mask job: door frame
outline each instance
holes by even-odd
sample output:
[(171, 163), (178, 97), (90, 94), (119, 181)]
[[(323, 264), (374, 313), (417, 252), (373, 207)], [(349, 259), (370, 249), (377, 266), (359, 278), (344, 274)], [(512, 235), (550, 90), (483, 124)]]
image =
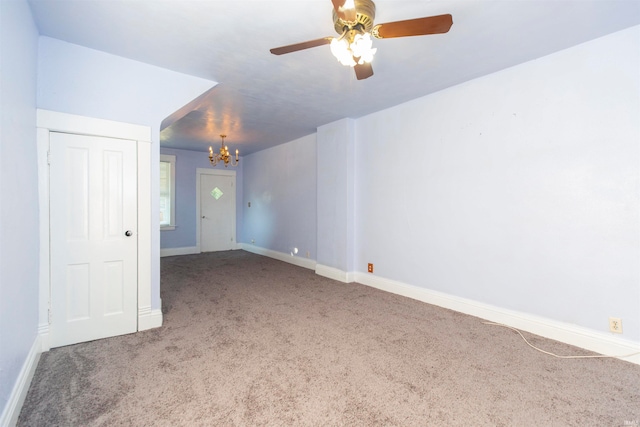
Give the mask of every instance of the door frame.
[(39, 286), (39, 312), (38, 334), (41, 338), (42, 352), (51, 349), (49, 336), (51, 294), (50, 267), (49, 168), (48, 159), (50, 132), (56, 132), (131, 140), (136, 143), (137, 153), (138, 242), (137, 265), (138, 269), (137, 278), (137, 330), (141, 331), (162, 325), (162, 314), (151, 309), (151, 149), (151, 131), (150, 127), (37, 109), (37, 149), (38, 171), (40, 243), (39, 258), (40, 267)]
[(201, 253), (201, 218), (200, 183), (202, 175), (214, 175), (229, 176), (233, 177), (234, 193), (234, 198), (232, 222), (234, 241), (234, 245), (232, 245), (234, 249), (239, 249), (237, 237), (237, 176), (235, 170), (208, 169), (206, 168), (196, 168), (196, 243), (197, 253)]

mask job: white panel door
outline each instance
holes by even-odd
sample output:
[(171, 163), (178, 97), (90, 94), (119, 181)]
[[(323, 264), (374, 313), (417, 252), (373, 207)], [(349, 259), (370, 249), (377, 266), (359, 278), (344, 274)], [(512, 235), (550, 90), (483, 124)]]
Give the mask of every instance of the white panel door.
[(137, 330), (137, 163), (135, 142), (109, 138), (56, 133), (50, 133), (50, 203), (51, 309), (50, 318), (51, 346), (56, 347), (134, 332)]
[(235, 248), (235, 176), (212, 174), (200, 174), (200, 230), (201, 234), (200, 243), (202, 252), (230, 250)]

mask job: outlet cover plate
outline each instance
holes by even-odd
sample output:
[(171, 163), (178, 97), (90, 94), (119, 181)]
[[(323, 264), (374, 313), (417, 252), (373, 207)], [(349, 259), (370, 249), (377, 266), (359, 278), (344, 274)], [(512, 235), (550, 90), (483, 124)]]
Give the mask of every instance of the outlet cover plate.
[(622, 322), (620, 318), (610, 317), (609, 320), (609, 328), (611, 332), (622, 334)]

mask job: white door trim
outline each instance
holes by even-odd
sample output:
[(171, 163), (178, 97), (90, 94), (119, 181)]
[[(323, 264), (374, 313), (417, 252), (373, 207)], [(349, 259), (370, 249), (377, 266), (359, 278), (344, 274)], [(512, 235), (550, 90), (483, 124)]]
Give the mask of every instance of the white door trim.
[[(236, 170), (209, 169), (205, 168), (197, 168), (196, 171), (196, 244), (197, 252), (201, 254), (201, 224), (200, 211), (201, 207), (200, 194), (200, 181), (202, 175), (214, 175), (231, 176), (236, 178)], [(234, 232), (234, 244), (236, 250), (238, 248), (236, 214), (237, 216), (237, 178), (234, 181), (234, 188), (236, 192), (236, 202), (234, 206), (233, 226)]]
[(151, 306), (151, 133), (150, 127), (117, 122), (37, 109), (37, 141), (40, 233), (39, 318), (38, 330), (42, 344), (42, 351), (50, 350), (49, 330), (50, 289), (49, 191), (48, 155), (49, 147), (49, 133), (54, 131), (66, 133), (134, 140), (137, 146), (138, 214), (138, 331), (162, 325), (162, 314), (160, 310), (152, 311)]

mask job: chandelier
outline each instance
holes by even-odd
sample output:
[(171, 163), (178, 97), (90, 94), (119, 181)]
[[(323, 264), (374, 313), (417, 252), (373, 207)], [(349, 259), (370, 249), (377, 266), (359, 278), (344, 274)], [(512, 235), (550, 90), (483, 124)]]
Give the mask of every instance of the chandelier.
[(230, 163), (233, 166), (237, 166), (239, 162), (239, 151), (240, 150), (236, 149), (235, 154), (235, 159), (232, 163), (231, 156), (229, 152), (228, 147), (224, 144), (224, 140), (227, 135), (221, 134), (220, 136), (222, 140), (220, 149), (218, 153), (214, 154), (212, 146), (209, 147), (209, 159), (212, 166), (216, 166), (219, 162), (223, 162), (226, 168)]
[(344, 65), (353, 67), (357, 64), (369, 63), (372, 61), (377, 49), (372, 47), (372, 41), (370, 33), (364, 32), (360, 32), (357, 25), (355, 30), (346, 29), (340, 37), (332, 39), (330, 46), (332, 54), (336, 57), (339, 62)]

